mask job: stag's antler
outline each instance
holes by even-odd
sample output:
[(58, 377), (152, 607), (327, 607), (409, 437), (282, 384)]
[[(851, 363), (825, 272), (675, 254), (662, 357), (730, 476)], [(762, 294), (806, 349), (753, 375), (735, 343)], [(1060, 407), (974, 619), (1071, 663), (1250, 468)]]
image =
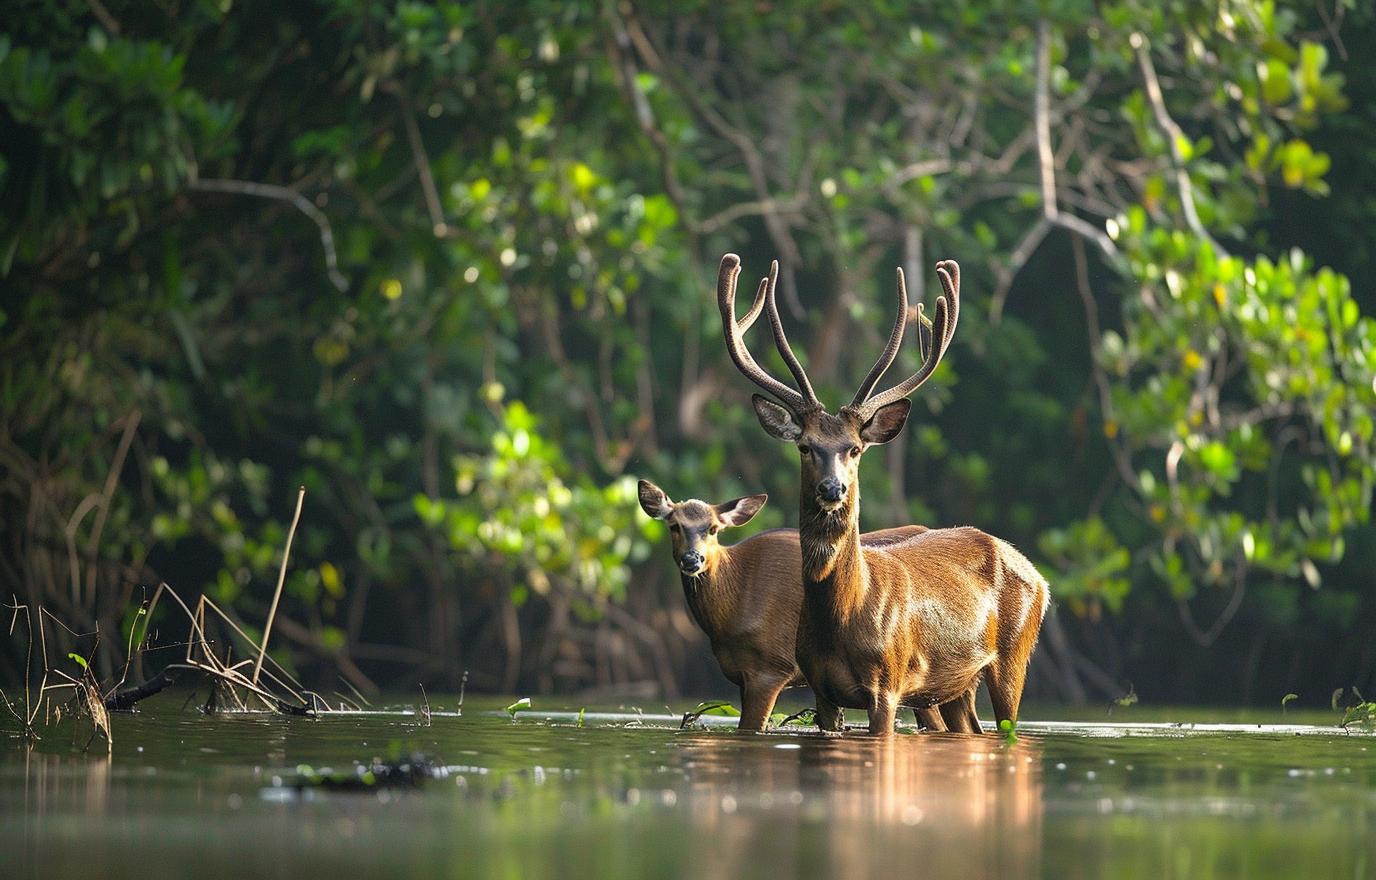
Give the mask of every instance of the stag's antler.
[[(951, 259), (937, 263), (936, 270), (946, 295), (937, 298), (930, 329), (931, 343), (923, 346), (923, 363), (919, 370), (903, 382), (877, 395), (870, 396), (874, 386), (893, 362), (901, 344), (908, 317), (908, 303), (903, 271), (899, 267), (897, 275), (898, 312), (887, 346), (860, 386), (848, 408), (856, 412), (862, 419), (866, 419), (879, 409), (908, 395), (927, 380), (940, 362), (952, 339), (958, 318), (960, 277), (958, 264)], [(925, 336), (926, 321), (919, 303), (918, 315), (920, 336)]]
[[(775, 297), (778, 263), (774, 261), (768, 276), (762, 280), (753, 306), (746, 316), (738, 322), (735, 318), (736, 281), (740, 271), (740, 261), (737, 255), (728, 253), (723, 258), (719, 268), (718, 300), (728, 352), (739, 370), (748, 378), (796, 414), (821, 406), (802, 368), (787, 343), (778, 314)], [(760, 311), (762, 297), (768, 313), (777, 346), (802, 390), (795, 390), (771, 376), (758, 365), (743, 342), (743, 332), (753, 324)]]
[[(822, 407), (803, 368), (786, 338), (775, 297), (778, 263), (774, 260), (769, 274), (761, 282), (751, 309), (739, 322), (735, 317), (736, 282), (740, 271), (740, 260), (734, 253), (723, 256), (719, 271), (718, 302), (729, 354), (740, 371), (795, 414)], [(901, 345), (909, 317), (908, 301), (903, 272), (899, 268), (897, 285), (898, 307), (896, 319), (887, 345), (863, 382), (848, 408), (866, 419), (880, 408), (909, 394), (929, 378), (943, 356), (953, 336), (959, 311), (959, 268), (954, 260), (937, 263), (937, 272), (946, 294), (937, 298), (934, 319), (929, 321), (918, 305), (919, 342), (924, 364), (912, 377), (878, 395), (870, 396), (874, 386), (893, 362)], [(776, 347), (798, 385), (797, 391), (771, 376), (758, 365), (743, 341), (743, 335), (755, 322), (763, 306), (767, 312)]]

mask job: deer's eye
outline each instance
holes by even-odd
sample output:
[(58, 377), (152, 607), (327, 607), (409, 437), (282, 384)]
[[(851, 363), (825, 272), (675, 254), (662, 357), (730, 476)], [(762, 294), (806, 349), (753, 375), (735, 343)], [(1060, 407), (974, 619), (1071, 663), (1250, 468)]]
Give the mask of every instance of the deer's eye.
[(849, 449), (849, 453), (850, 457), (854, 458), (860, 456), (862, 449), (858, 446), (853, 446)]
[(676, 523), (670, 523), (669, 525), (670, 533), (677, 534), (681, 531), (681, 527)]
[(799, 444), (798, 447), (800, 454), (805, 456), (810, 454), (811, 450), (809, 446), (805, 444)]
[(710, 526), (708, 530), (708, 534), (713, 536), (717, 534), (720, 528), (721, 527), (715, 524)]

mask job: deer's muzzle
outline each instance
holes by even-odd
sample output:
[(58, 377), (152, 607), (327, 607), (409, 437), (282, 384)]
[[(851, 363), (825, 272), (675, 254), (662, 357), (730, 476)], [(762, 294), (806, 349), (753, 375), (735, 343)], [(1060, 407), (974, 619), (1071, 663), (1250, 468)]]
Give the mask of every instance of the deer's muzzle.
[(695, 550), (690, 550), (683, 555), (679, 562), (679, 566), (682, 573), (689, 576), (694, 576), (701, 572), (704, 567), (705, 561), (703, 554)]
[(841, 502), (845, 495), (845, 488), (839, 479), (830, 475), (819, 482), (817, 488), (817, 499), (822, 506), (827, 509), (833, 508)]

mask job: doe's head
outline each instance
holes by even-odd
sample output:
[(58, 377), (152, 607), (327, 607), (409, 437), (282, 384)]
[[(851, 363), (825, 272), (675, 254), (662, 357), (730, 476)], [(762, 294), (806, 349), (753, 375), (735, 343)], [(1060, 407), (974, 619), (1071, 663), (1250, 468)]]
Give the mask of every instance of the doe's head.
[(764, 494), (745, 496), (715, 505), (694, 499), (674, 503), (664, 491), (650, 481), (642, 479), (638, 484), (639, 501), (646, 514), (668, 525), (671, 537), (673, 558), (680, 571), (688, 577), (699, 577), (713, 564), (720, 549), (717, 537), (720, 529), (747, 524), (764, 505), (768, 496)]

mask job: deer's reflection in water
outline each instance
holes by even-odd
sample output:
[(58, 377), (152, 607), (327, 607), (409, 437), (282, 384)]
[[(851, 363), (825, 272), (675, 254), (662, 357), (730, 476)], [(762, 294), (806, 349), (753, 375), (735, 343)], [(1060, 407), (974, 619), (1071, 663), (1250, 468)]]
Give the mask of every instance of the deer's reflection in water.
[(716, 844), (715, 851), (702, 853), (703, 869), (736, 876), (762, 869), (785, 875), (821, 871), (831, 876), (858, 877), (893, 869), (920, 868), (925, 876), (948, 878), (981, 877), (1017, 878), (1039, 876), (1042, 813), (1040, 752), (1036, 744), (1024, 740), (1010, 746), (997, 736), (927, 734), (880, 737), (704, 737), (686, 745), (690, 806), (695, 822)]

